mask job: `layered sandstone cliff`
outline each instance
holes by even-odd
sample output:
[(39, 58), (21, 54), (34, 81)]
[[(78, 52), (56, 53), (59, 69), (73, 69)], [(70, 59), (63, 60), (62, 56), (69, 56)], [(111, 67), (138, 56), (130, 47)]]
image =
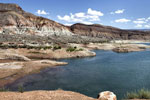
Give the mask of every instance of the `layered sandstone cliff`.
[(85, 36), (100, 37), (100, 38), (103, 37), (110, 39), (142, 39), (140, 40), (146, 39), (150, 39), (150, 31), (146, 31), (130, 30), (124, 30), (117, 28), (109, 26), (97, 25), (99, 24), (87, 25), (78, 23), (76, 24), (75, 24), (70, 27), (72, 32), (75, 34), (83, 35)]
[(36, 16), (30, 13), (25, 12), (22, 8), (15, 4), (6, 4), (0, 3), (0, 33), (1, 33), (22, 34), (26, 33), (29, 34), (44, 35), (69, 35), (73, 34), (69, 31), (69, 29), (63, 25), (56, 22), (42, 17)]
[(109, 26), (105, 26), (97, 24), (89, 25), (82, 24), (78, 23), (73, 25), (69, 27), (66, 26), (58, 23), (54, 21), (41, 17), (40, 17), (24, 11), (21, 7), (15, 4), (6, 4), (0, 3), (0, 33), (7, 34), (21, 34), (28, 35), (28, 34), (44, 36), (56, 35), (58, 36), (62, 35), (67, 36), (71, 36), (75, 34), (79, 36), (85, 36), (97, 38), (110, 39), (131, 39), (146, 40), (150, 39), (150, 31), (145, 31), (129, 30), (125, 30)]

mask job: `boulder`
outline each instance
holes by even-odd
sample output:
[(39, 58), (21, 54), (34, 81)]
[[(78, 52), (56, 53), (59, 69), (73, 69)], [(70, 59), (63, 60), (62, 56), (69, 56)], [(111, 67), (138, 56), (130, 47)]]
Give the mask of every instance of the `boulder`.
[(108, 91), (106, 91), (99, 93), (99, 94), (97, 99), (100, 100), (117, 100), (117, 99), (116, 95), (112, 92)]

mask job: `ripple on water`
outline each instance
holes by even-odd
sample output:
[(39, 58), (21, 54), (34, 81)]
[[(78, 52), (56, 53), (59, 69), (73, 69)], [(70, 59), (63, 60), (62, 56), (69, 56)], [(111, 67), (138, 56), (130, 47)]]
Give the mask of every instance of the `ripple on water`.
[(116, 53), (111, 51), (95, 50), (98, 56), (94, 57), (87, 58), (73, 59), (67, 59), (61, 60), (66, 62), (70, 63), (69, 64), (65, 66), (59, 66), (55, 68), (48, 68), (44, 70), (43, 70), (38, 74), (29, 75), (16, 81), (16, 82), (8, 86), (12, 89), (17, 91), (18, 85), (23, 85), (27, 91), (34, 90), (52, 90), (60, 88), (65, 90), (69, 90), (79, 92), (89, 96), (96, 97), (99, 92), (107, 90), (111, 91), (117, 94), (118, 98), (118, 99), (123, 98), (125, 93), (128, 91), (133, 91), (144, 87), (150, 89), (150, 78), (149, 80), (150, 72), (150, 53), (149, 51), (145, 51), (128, 53)]

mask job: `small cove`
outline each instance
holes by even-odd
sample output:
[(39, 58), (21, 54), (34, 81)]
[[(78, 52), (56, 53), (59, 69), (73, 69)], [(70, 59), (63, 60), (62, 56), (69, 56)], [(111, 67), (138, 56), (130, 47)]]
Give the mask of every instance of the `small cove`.
[(129, 91), (133, 91), (138, 89), (145, 88), (150, 89), (150, 57), (150, 51), (133, 52), (129, 53), (116, 53), (112, 51), (95, 50), (97, 57), (81, 58), (63, 59), (59, 61), (64, 61), (69, 63), (68, 65), (64, 66), (59, 66), (55, 68), (48, 68), (41, 71), (40, 73), (36, 74), (28, 75), (16, 81), (8, 86), (11, 90), (17, 90), (19, 85), (23, 85), (26, 91), (37, 90), (53, 90), (60, 89), (78, 92), (86, 95), (89, 96), (96, 98), (98, 93), (104, 91), (111, 91), (118, 95), (117, 96), (119, 100), (124, 97), (125, 93)]

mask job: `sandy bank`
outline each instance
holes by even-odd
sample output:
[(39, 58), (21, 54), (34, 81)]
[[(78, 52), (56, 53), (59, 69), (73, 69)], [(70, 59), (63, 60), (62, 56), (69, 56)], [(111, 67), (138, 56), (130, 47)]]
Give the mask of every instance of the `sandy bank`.
[(60, 62), (49, 60), (35, 60), (35, 61), (19, 62), (14, 62), (4, 63), (0, 63), (0, 87), (2, 87), (7, 84), (12, 82), (19, 78), (24, 76), (28, 74), (40, 72), (39, 71), (42, 69), (49, 67), (53, 67), (61, 65), (65, 65), (68, 63), (64, 62)]
[(58, 90), (56, 91), (34, 91), (21, 93), (15, 92), (0, 92), (0, 100), (98, 100), (90, 97), (88, 97), (79, 93), (77, 93), (69, 91)]
[(139, 44), (133, 43), (89, 43), (91, 44), (82, 45), (84, 44), (79, 45), (81, 46), (91, 50), (95, 49), (100, 50), (111, 50), (115, 52), (121, 53), (134, 52), (139, 51), (143, 51), (150, 48), (150, 45)]
[(28, 49), (22, 48), (20, 49), (0, 49), (0, 87), (4, 87), (3, 86), (12, 82), (19, 78), (24, 76), (28, 74), (35, 73), (39, 72), (40, 70), (48, 67), (52, 67), (62, 65), (68, 64), (65, 62), (61, 62), (50, 60), (51, 59), (71, 58), (80, 57), (84, 57), (93, 56), (97, 55), (95, 53), (90, 51), (86, 49), (80, 51), (76, 51), (70, 52), (66, 51), (66, 48), (63, 48), (58, 50), (54, 50), (50, 49), (46, 50), (40, 49), (42, 50), (34, 49)]

